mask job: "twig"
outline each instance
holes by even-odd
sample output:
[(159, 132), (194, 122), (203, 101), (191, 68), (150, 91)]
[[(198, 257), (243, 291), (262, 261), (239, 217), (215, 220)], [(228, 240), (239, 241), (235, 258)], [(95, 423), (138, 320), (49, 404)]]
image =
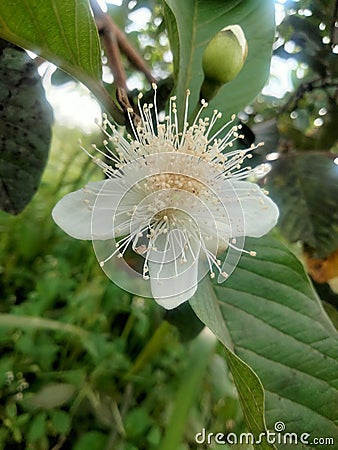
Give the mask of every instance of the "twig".
[[(144, 59), (130, 43), (125, 34), (114, 22), (110, 16), (102, 11), (96, 0), (89, 0), (94, 13), (95, 18), (97, 22), (98, 29), (103, 35), (111, 33), (111, 36), (106, 36), (107, 40), (105, 43), (108, 54), (110, 47), (118, 45), (119, 49), (124, 53), (131, 64), (139, 71), (143, 72), (149, 83), (153, 83), (157, 81), (153, 76), (150, 69)], [(117, 74), (118, 76), (122, 75), (123, 66), (115, 68), (119, 71), (121, 70), (121, 73)], [(109, 40), (113, 37), (114, 42), (110, 43)], [(114, 58), (116, 48), (111, 56)], [(124, 87), (117, 82), (115, 83), (119, 86)], [(119, 52), (115, 56), (120, 57)], [(116, 59), (110, 61), (116, 63)], [(113, 70), (114, 78), (115, 74)], [(107, 54), (109, 60), (109, 53), (108, 55)]]
[(65, 434), (61, 434), (58, 439), (57, 443), (50, 449), (53, 450), (60, 450), (63, 446), (63, 445), (66, 441), (66, 436)]
[(319, 79), (311, 80), (310, 82), (306, 82), (300, 85), (281, 109), (281, 114), (289, 110), (291, 105), (293, 110), (297, 108), (299, 102), (304, 96), (307, 92), (311, 92), (318, 89), (326, 89), (332, 87), (338, 87), (338, 82), (334, 81)]
[(116, 24), (113, 23), (115, 33), (119, 46), (121, 50), (126, 56), (130, 63), (138, 70), (144, 73), (145, 76), (149, 83), (156, 83), (156, 79), (153, 76), (150, 69), (144, 60), (139, 54), (134, 47), (132, 47), (127, 38), (124, 32), (118, 28)]
[(126, 75), (121, 60), (121, 55), (116, 36), (114, 24), (110, 16), (102, 11), (96, 0), (90, 0), (90, 2), (94, 15), (98, 29), (103, 38), (107, 55), (108, 62), (109, 66), (112, 71), (114, 78), (115, 83), (117, 87), (126, 91), (127, 90), (126, 81)]
[[(119, 420), (121, 420), (120, 428), (124, 429), (123, 426), (123, 417), (125, 416), (129, 409), (132, 402), (132, 398), (133, 388), (131, 384), (132, 383), (128, 383), (125, 389), (124, 399), (120, 409), (120, 411), (118, 411), (119, 415)], [(108, 440), (106, 445), (105, 450), (111, 450), (114, 448), (115, 442), (118, 436), (118, 432), (116, 428), (113, 428), (110, 433), (108, 437)]]

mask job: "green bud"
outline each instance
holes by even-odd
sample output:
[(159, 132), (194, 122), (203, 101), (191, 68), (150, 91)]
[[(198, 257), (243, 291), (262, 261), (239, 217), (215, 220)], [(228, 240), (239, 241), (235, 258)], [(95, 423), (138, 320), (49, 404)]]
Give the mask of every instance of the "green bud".
[(224, 28), (211, 40), (204, 52), (202, 62), (205, 78), (204, 82), (201, 89), (201, 97), (208, 100), (215, 96), (221, 86), (235, 78), (242, 68), (246, 59), (248, 46), (243, 30), (239, 25), (232, 25)]

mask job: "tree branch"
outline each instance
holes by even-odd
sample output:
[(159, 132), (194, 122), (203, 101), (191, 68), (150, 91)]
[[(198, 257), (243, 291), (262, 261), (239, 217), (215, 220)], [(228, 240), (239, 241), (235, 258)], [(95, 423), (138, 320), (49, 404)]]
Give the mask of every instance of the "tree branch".
[(320, 79), (320, 78), (308, 82), (302, 83), (292, 95), (282, 108), (280, 112), (283, 113), (289, 110), (293, 110), (297, 108), (299, 101), (303, 98), (306, 93), (311, 92), (318, 89), (322, 89), (325, 90), (332, 87), (338, 87), (338, 82), (335, 80)]
[(102, 11), (96, 0), (89, 0), (93, 11), (97, 26), (99, 32), (103, 39), (106, 51), (109, 66), (112, 71), (114, 78), (115, 83), (117, 88), (120, 88), (126, 91), (127, 90), (126, 81), (126, 76), (121, 60), (121, 56), (115, 32), (115, 27), (112, 20), (110, 16)]
[(99, 33), (100, 33), (103, 39), (109, 66), (113, 74), (116, 87), (116, 96), (120, 105), (125, 112), (130, 108), (132, 108), (127, 93), (128, 91), (126, 83), (126, 74), (121, 61), (121, 55), (120, 50), (123, 52), (134, 67), (144, 73), (147, 79), (151, 83), (157, 82), (152, 75), (150, 69), (144, 60), (130, 44), (126, 36), (113, 21), (109, 14), (104, 13), (97, 2), (97, 0), (90, 0), (90, 2), (94, 15)]
[(156, 79), (153, 76), (150, 69), (144, 60), (139, 54), (134, 47), (132, 47), (127, 38), (124, 32), (121, 30), (113, 23), (113, 25), (118, 43), (121, 50), (126, 56), (131, 64), (139, 71), (143, 72), (149, 83), (156, 83)]

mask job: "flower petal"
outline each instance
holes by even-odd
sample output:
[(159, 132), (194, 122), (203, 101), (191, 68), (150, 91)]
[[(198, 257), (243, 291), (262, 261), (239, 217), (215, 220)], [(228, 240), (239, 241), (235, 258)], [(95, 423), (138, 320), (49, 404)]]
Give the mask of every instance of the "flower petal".
[(247, 236), (256, 237), (261, 237), (270, 231), (277, 223), (279, 212), (277, 205), (265, 194), (259, 186), (253, 183), (244, 181), (230, 181), (232, 188), (227, 187), (221, 196), (225, 208), (229, 217), (231, 229), (230, 233), (231, 237)]
[(127, 185), (124, 179), (117, 178), (106, 180), (100, 189), (96, 194), (96, 198), (93, 207), (91, 229), (92, 239), (97, 240), (104, 240), (126, 235), (133, 234), (138, 224), (136, 220), (131, 220), (133, 208), (140, 200), (140, 193), (131, 186)]
[[(92, 209), (96, 196), (94, 199), (87, 195), (84, 189), (82, 189), (69, 193), (58, 202), (53, 209), (52, 214), (53, 219), (60, 228), (73, 238), (87, 240), (91, 240), (91, 227)], [(100, 182), (100, 187), (102, 187), (103, 182)], [(99, 189), (99, 185), (97, 184), (97, 188)]]
[(113, 225), (113, 217), (118, 203), (121, 196), (121, 188), (115, 180), (104, 180), (97, 182), (91, 182), (84, 188), (68, 194), (57, 203), (52, 212), (52, 217), (59, 227), (68, 234), (77, 239), (89, 240), (94, 239), (103, 240), (111, 238), (115, 236)]
[[(148, 263), (152, 295), (157, 303), (168, 310), (175, 308), (192, 297), (197, 289), (198, 279), (198, 266), (200, 243), (190, 243), (190, 249), (184, 249), (182, 233), (178, 230), (172, 230), (166, 240), (168, 245), (163, 252), (156, 250), (151, 250)], [(185, 262), (182, 262), (182, 256), (185, 256)]]

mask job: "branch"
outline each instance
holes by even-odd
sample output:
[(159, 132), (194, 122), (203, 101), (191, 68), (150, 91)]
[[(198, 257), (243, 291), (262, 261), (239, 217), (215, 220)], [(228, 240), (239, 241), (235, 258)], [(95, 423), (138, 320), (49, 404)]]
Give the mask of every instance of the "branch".
[(93, 11), (97, 26), (99, 32), (103, 38), (104, 43), (107, 55), (108, 62), (109, 66), (112, 71), (114, 78), (115, 83), (117, 87), (127, 91), (126, 80), (126, 76), (121, 60), (121, 56), (115, 33), (115, 27), (112, 20), (110, 16), (102, 11), (96, 0), (89, 0)]
[(103, 12), (96, 0), (90, 0), (91, 5), (99, 32), (103, 38), (104, 44), (106, 51), (109, 66), (113, 74), (116, 87), (116, 95), (119, 103), (125, 112), (130, 108), (132, 108), (127, 93), (128, 91), (126, 83), (126, 74), (121, 61), (121, 55), (120, 50), (123, 52), (134, 67), (144, 73), (147, 79), (151, 83), (157, 82), (152, 75), (150, 69), (144, 60), (130, 44), (126, 36), (113, 21), (109, 14)]
[[(328, 88), (334, 87), (338, 87), (338, 82), (329, 80), (321, 79), (320, 78), (308, 82), (302, 83), (292, 95), (289, 99), (281, 109), (281, 113), (285, 112), (292, 109), (293, 110), (297, 108), (299, 102), (304, 96), (307, 92), (311, 92), (318, 89), (322, 89), (326, 90)], [(291, 104), (292, 108), (289, 108)]]
[(122, 31), (113, 23), (113, 25), (118, 43), (121, 50), (126, 56), (131, 64), (139, 71), (143, 72), (149, 83), (156, 83), (156, 79), (153, 76), (150, 69), (144, 60), (139, 54), (134, 47), (132, 47), (127, 38), (124, 32)]

